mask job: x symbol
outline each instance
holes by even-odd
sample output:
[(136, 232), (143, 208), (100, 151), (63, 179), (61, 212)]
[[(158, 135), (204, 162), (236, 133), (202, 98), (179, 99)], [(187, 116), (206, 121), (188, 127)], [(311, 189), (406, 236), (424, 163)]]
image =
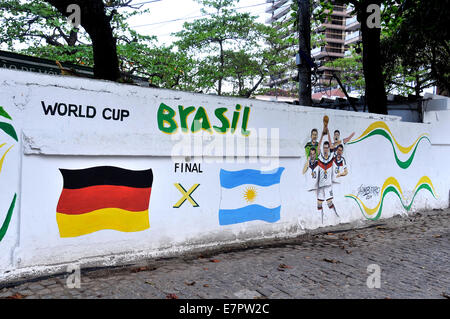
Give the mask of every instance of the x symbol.
[(199, 207), (198, 203), (191, 197), (191, 195), (200, 185), (201, 184), (196, 184), (193, 186), (187, 191), (185, 190), (181, 184), (177, 183), (174, 183), (175, 187), (181, 192), (183, 196), (173, 207), (174, 208), (180, 208), (187, 199), (190, 203), (191, 203), (193, 207)]

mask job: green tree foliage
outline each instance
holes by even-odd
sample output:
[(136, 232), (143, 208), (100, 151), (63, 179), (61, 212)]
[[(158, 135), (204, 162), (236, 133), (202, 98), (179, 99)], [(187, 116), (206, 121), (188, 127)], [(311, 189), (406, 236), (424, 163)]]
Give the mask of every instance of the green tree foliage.
[(448, 18), (450, 14), (450, 0), (407, 0), (396, 6), (391, 6), (386, 9), (384, 18), (385, 24), (383, 29), (382, 50), (386, 83), (408, 93), (415, 93), (418, 97), (425, 88), (436, 85), (442, 93), (448, 95), (450, 91), (450, 32), (448, 26)]
[[(419, 97), (423, 90), (436, 85), (445, 94), (449, 93), (450, 55), (450, 38), (448, 24), (448, 20), (450, 4), (450, 0), (433, 0), (429, 1), (419, 0), (387, 0), (382, 2), (381, 29), (381, 62), (386, 93), (393, 92), (405, 95), (414, 94)], [(362, 62), (353, 51), (352, 55), (327, 64), (327, 66), (338, 68), (344, 84), (356, 87), (364, 84), (361, 72)]]
[[(325, 35), (323, 32), (309, 32), (309, 34), (300, 31), (300, 27), (299, 22), (301, 17), (303, 17), (302, 21), (303, 28), (307, 28), (308, 20), (304, 13), (299, 11), (299, 1), (295, 0), (290, 4), (291, 14), (287, 16), (286, 20), (276, 24), (275, 28), (282, 30), (290, 46), (290, 55), (295, 56), (299, 51), (303, 51), (303, 55), (302, 59), (305, 60), (305, 56), (310, 56), (309, 51), (311, 47), (319, 47), (324, 45)], [(288, 64), (283, 76), (284, 79), (288, 78), (291, 83), (295, 82), (296, 87), (298, 83), (299, 90), (295, 93), (303, 105), (312, 105), (311, 94), (311, 71), (307, 62), (299, 67), (294, 63)], [(333, 11), (333, 6), (331, 2), (326, 0), (301, 0), (304, 1), (310, 1), (309, 5), (310, 11), (306, 13), (310, 17), (309, 22), (311, 30), (317, 30), (319, 25), (329, 19)], [(295, 70), (297, 73), (294, 77), (289, 70)]]
[[(326, 0), (310, 0), (311, 16), (311, 29), (314, 30), (322, 23), (330, 19), (333, 12), (333, 5), (332, 1)], [(298, 37), (302, 36), (295, 33), (298, 28), (298, 1), (296, 0), (291, 3), (291, 13), (288, 20), (286, 22), (285, 26), (289, 26), (291, 30), (295, 31), (290, 33), (289, 38), (292, 44), (298, 44)], [(312, 32), (311, 35), (311, 47), (319, 47), (323, 45), (325, 40), (325, 34), (318, 32)]]
[[(81, 27), (75, 28), (66, 19), (67, 9), (66, 3), (78, 4), (77, 1), (10, 0), (0, 0), (0, 25), (4, 31), (0, 36), (0, 40), (10, 51), (20, 51), (26, 54), (30, 54), (46, 58), (90, 66), (94, 66), (94, 53), (92, 36), (96, 33), (91, 30), (91, 36), (87, 33), (85, 28), (95, 29), (98, 23), (98, 30), (103, 29), (114, 30), (114, 38), (110, 41), (130, 39), (131, 34), (127, 31), (126, 19), (135, 13), (118, 12), (118, 10), (128, 7), (128, 1), (109, 1), (102, 3), (97, 14), (87, 15), (95, 7), (98, 0), (80, 3), (82, 17), (81, 22)], [(116, 52), (103, 52), (103, 59), (107, 59), (108, 55), (115, 55)], [(94, 18), (104, 19), (105, 23), (101, 26)], [(116, 43), (110, 43), (107, 49), (115, 49)], [(108, 67), (114, 69), (113, 64)]]
[[(62, 61), (81, 62), (88, 64), (92, 58), (92, 53), (90, 47), (90, 41), (85, 33), (76, 28), (71, 28), (64, 17), (53, 7), (44, 1), (30, 0), (0, 0), (0, 24), (3, 31), (0, 34), (0, 41), (8, 50), (13, 51), (21, 50), (23, 52), (27, 52), (28, 47), (44, 57), (53, 58), (54, 56), (63, 57)], [(82, 61), (85, 56), (86, 61)]]
[(184, 24), (183, 30), (174, 34), (179, 39), (176, 43), (180, 51), (196, 61), (196, 65), (191, 74), (192, 85), (205, 92), (215, 92), (219, 95), (223, 95), (227, 90), (224, 83), (229, 84), (232, 88), (231, 94), (248, 97), (257, 90), (260, 85), (268, 75), (278, 71), (283, 64), (288, 63), (289, 58), (282, 49), (286, 47), (285, 41), (276, 30), (270, 27), (256, 22), (256, 18), (248, 13), (239, 13), (233, 7), (240, 0), (198, 0), (205, 7), (201, 10), (205, 17)]
[(126, 43), (122, 43), (118, 45), (118, 53), (121, 70), (127, 74), (147, 78), (151, 86), (157, 87), (190, 91), (195, 91), (196, 87), (193, 86), (190, 78), (191, 72), (195, 65), (194, 61), (182, 53), (175, 50), (173, 46), (158, 45), (153, 37), (147, 37), (139, 36), (137, 40)]
[[(39, 0), (0, 0), (0, 27), (4, 30), (0, 35), (0, 40), (4, 47), (9, 50), (62, 62), (67, 62), (94, 67), (94, 58), (92, 40), (83, 27), (73, 28), (58, 10), (45, 1)], [(173, 88), (183, 88), (183, 80), (190, 64), (189, 60), (181, 54), (175, 53), (172, 47), (157, 46), (155, 37), (143, 36), (131, 29), (127, 23), (128, 19), (136, 15), (149, 12), (129, 5), (130, 1), (105, 1), (106, 15), (112, 17), (110, 22), (116, 42), (116, 49), (119, 62), (119, 69), (123, 76), (130, 75), (136, 75), (147, 77), (152, 85), (160, 87)]]
[[(104, 0), (103, 5), (113, 33), (119, 68), (122, 76), (135, 75), (147, 78), (152, 86), (185, 90), (224, 93), (222, 85), (227, 82), (227, 94), (242, 96), (249, 96), (255, 92), (269, 75), (277, 72), (281, 67), (291, 63), (290, 52), (285, 51), (286, 42), (276, 29), (255, 22), (256, 17), (246, 13), (237, 13), (233, 6), (238, 1), (232, 0), (209, 0), (201, 1), (204, 5), (203, 13), (207, 17), (186, 24), (184, 29), (178, 33), (180, 40), (176, 46), (158, 45), (155, 37), (141, 35), (130, 28), (127, 21), (131, 16), (148, 12), (131, 5), (129, 0)], [(60, 9), (51, 5), (55, 0), (0, 0), (0, 26), (4, 31), (0, 36), (0, 40), (8, 50), (64, 62), (68, 62), (95, 67), (93, 44), (92, 39), (83, 26), (73, 29)]]
[(364, 94), (365, 84), (363, 69), (362, 58), (360, 54), (356, 52), (355, 48), (353, 47), (349, 49), (350, 55), (326, 63), (325, 66), (335, 69), (336, 74), (338, 75), (342, 83), (347, 89), (351, 88), (353, 90)]

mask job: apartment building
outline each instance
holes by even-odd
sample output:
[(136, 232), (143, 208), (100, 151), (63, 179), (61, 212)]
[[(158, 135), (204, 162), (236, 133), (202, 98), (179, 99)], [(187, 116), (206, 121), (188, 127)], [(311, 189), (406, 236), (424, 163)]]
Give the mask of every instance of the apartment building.
[[(323, 40), (315, 47), (312, 48), (311, 55), (318, 67), (318, 73), (313, 79), (313, 91), (314, 93), (339, 87), (333, 77), (333, 73), (334, 69), (325, 65), (326, 63), (345, 56), (345, 53), (351, 45), (361, 42), (360, 25), (355, 16), (352, 16), (352, 9), (346, 5), (339, 1), (332, 1), (333, 5), (333, 11), (330, 17), (325, 22), (312, 27), (312, 33), (322, 36)], [(291, 3), (298, 0), (265, 0), (269, 5), (265, 12), (270, 15), (265, 23), (272, 24), (292, 19), (291, 14)], [(297, 75), (297, 71), (294, 66), (294, 70), (288, 70), (283, 74), (273, 75), (267, 86), (288, 90), (295, 89), (296, 85), (295, 79)]]
[[(290, 66), (283, 72), (278, 74), (272, 74), (269, 81), (266, 85), (271, 88), (275, 88), (280, 90), (281, 93), (283, 91), (288, 92), (296, 92), (297, 82), (296, 78), (298, 73), (296, 68), (295, 61), (295, 55), (298, 50), (297, 48), (292, 47), (286, 49), (292, 51), (292, 62)], [(266, 23), (278, 28), (279, 26), (275, 26), (276, 23), (280, 23), (287, 22), (292, 18), (291, 14), (291, 10), (292, 2), (297, 0), (265, 0), (270, 5), (266, 8), (266, 12), (270, 16), (266, 19)], [(296, 32), (295, 30), (291, 30), (291, 32)]]
[(288, 14), (289, 13), (291, 12), (291, 8), (292, 2), (294, 0), (266, 0), (266, 2), (271, 5), (266, 9), (266, 13), (270, 14), (270, 16), (266, 21), (266, 23), (271, 24), (275, 22), (279, 22), (284, 21), (290, 18)]
[(332, 73), (335, 69), (326, 66), (326, 63), (336, 59), (344, 57), (345, 49), (346, 24), (347, 12), (347, 7), (334, 0), (333, 7), (333, 11), (330, 17), (325, 21), (317, 26), (313, 27), (312, 32), (323, 36), (323, 39), (317, 47), (313, 47), (311, 51), (311, 56), (319, 67), (320, 76), (317, 80), (313, 88), (313, 92), (318, 92), (325, 89), (336, 86)]
[(352, 8), (349, 6), (347, 9), (347, 16), (345, 24), (346, 26), (345, 46), (346, 52), (350, 46), (356, 44), (357, 44), (362, 41), (361, 32), (360, 30), (361, 28), (360, 22), (357, 21), (356, 15), (352, 15)]

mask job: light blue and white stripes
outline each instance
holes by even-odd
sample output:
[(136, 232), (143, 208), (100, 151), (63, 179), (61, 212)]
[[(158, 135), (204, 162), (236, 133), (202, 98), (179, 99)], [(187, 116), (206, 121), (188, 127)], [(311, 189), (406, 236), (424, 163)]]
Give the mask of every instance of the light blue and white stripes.
[(257, 220), (273, 223), (280, 220), (281, 205), (280, 190), (280, 181), (284, 168), (281, 167), (275, 170), (266, 172), (255, 170), (249, 170), (231, 171), (221, 170), (220, 175), (221, 191), (221, 200), (219, 214), (219, 221), (220, 225), (228, 225), (242, 223)]

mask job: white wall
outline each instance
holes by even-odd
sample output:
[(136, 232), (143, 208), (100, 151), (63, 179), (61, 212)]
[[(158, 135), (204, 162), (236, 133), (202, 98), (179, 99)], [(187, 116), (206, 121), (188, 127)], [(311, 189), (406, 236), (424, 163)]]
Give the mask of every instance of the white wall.
[[(186, 251), (190, 249), (263, 238), (295, 236), (311, 229), (372, 218), (387, 218), (407, 212), (398, 197), (388, 188), (393, 183), (407, 207), (412, 201), (411, 211), (449, 207), (450, 168), (435, 164), (438, 158), (449, 158), (450, 132), (445, 125), (408, 123), (401, 122), (399, 117), (302, 107), (262, 101), (221, 97), (147, 88), (70, 77), (46, 76), (16, 71), (0, 70), (0, 104), (13, 120), (0, 116), (0, 122), (10, 123), (18, 134), (18, 143), (2, 130), (0, 144), (8, 143), (0, 149), (0, 158), (10, 146), (15, 145), (5, 157), (0, 175), (0, 228), (5, 219), (13, 197), (18, 194), (10, 225), (0, 243), (0, 280), (6, 280), (28, 272), (53, 271), (60, 265), (74, 262), (86, 263), (93, 260), (105, 265), (146, 257)], [(154, 176), (149, 206), (149, 228), (142, 231), (126, 232), (103, 230), (77, 237), (62, 238), (56, 218), (58, 202), (63, 188), (63, 179), (59, 169), (82, 169), (102, 166), (112, 166), (130, 170), (152, 169)], [(322, 131), (324, 115), (330, 116), (330, 132), (339, 129), (343, 138), (355, 133), (351, 143), (346, 145), (344, 154), (349, 171), (339, 184), (333, 184), (334, 202), (340, 217), (336, 217), (324, 203), (324, 223), (317, 209), (317, 194), (307, 190), (305, 177), (302, 173), (305, 161), (304, 147), (314, 127)], [(239, 207), (240, 197), (225, 203), (220, 177), (220, 170), (237, 171), (247, 169), (266, 171), (280, 167), (284, 167), (279, 186), (266, 193), (257, 187), (258, 193), (267, 195), (257, 200), (281, 203), (280, 219), (274, 222), (257, 220), (229, 225), (219, 225), (219, 209), (230, 206)], [(214, 115), (217, 108), (227, 108), (226, 116), (231, 123), (236, 104), (250, 108), (248, 120), (249, 136), (242, 135), (239, 128), (234, 134), (223, 135), (216, 132), (168, 134), (158, 129), (158, 109), (161, 102), (177, 110), (176, 120), (179, 124), (178, 105), (204, 107), (212, 125), (220, 126), (220, 121)], [(96, 107), (97, 115), (93, 119), (43, 114), (42, 100), (47, 104), (64, 103)], [(180, 183), (186, 190), (199, 183), (192, 195), (199, 208), (186, 201), (178, 208), (172, 207), (183, 197), (174, 183)], [(353, 144), (374, 122), (380, 133), (388, 128), (398, 144), (380, 135), (375, 135)], [(122, 121), (105, 120), (101, 113), (104, 108), (126, 110), (130, 115)], [(175, 170), (175, 164), (186, 160), (201, 165), (202, 172), (182, 173)], [(233, 143), (246, 145), (227, 159), (225, 135)], [(435, 194), (426, 189), (415, 191), (422, 176), (424, 184), (431, 184)], [(193, 147), (191, 152), (181, 153), (189, 137)], [(397, 164), (395, 153), (399, 162), (413, 161), (406, 169)], [(376, 213), (369, 215), (361, 203), (369, 209), (379, 207)], [(390, 181), (384, 199), (381, 192), (386, 181)], [(362, 201), (359, 206), (356, 199), (345, 196), (354, 194)], [(190, 128), (195, 112), (187, 117)], [(241, 110), (238, 129), (242, 122), (243, 110)]]

